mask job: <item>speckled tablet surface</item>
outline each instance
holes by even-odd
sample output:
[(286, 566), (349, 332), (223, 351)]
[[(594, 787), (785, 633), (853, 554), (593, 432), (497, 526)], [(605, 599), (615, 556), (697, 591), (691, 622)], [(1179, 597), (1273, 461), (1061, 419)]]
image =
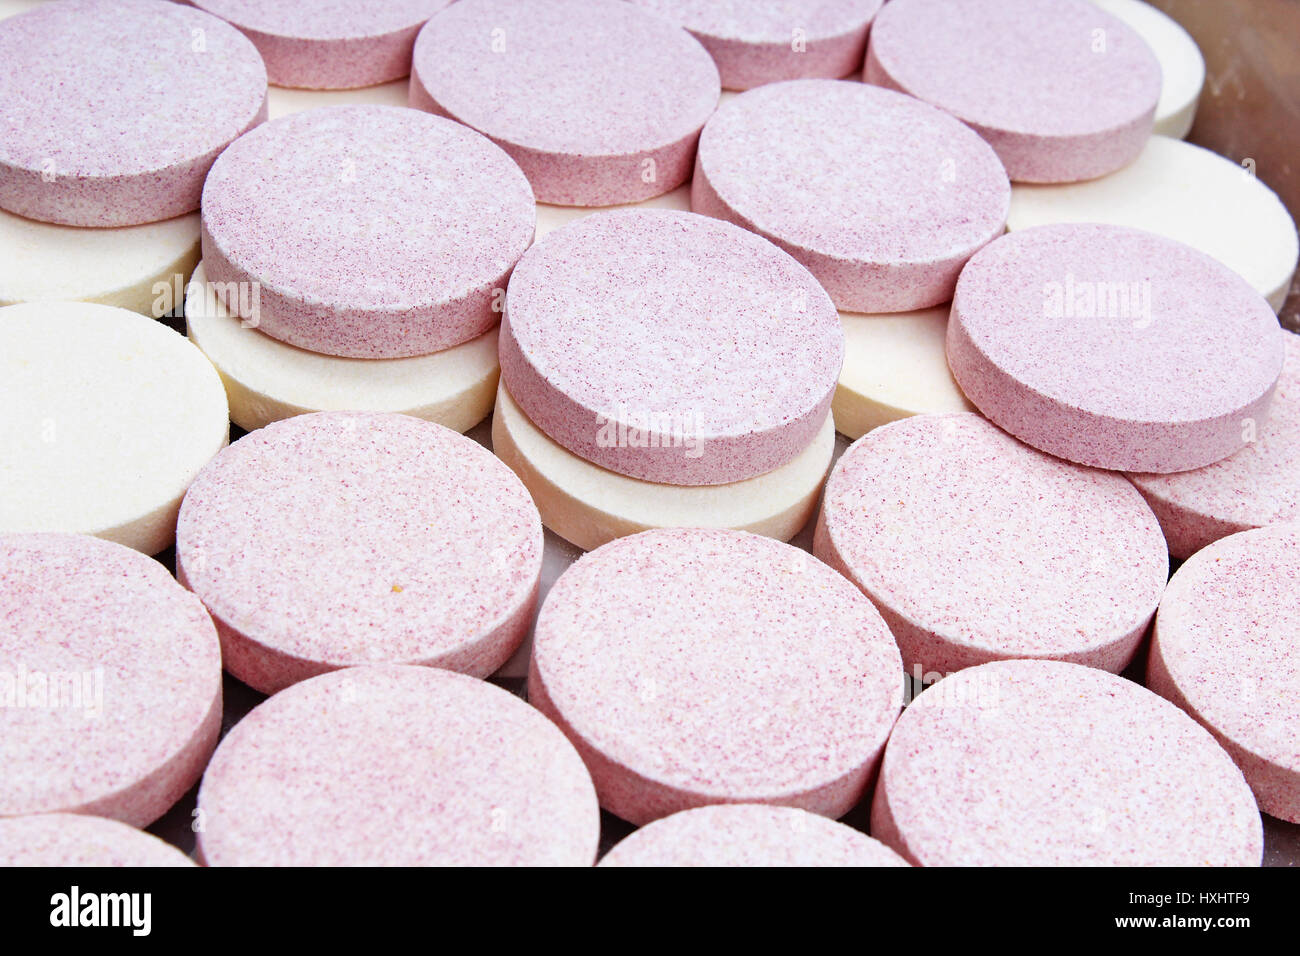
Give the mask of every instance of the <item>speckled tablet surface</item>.
[(849, 582), (800, 549), (744, 532), (686, 529), (650, 531), (618, 540), (583, 556), (552, 588), (538, 618), (528, 684), (529, 700), (564, 729), (591, 771), (603, 808), (638, 825), (678, 811), (708, 804), (746, 802), (793, 806), (832, 817), (841, 816), (861, 798), (901, 703), (901, 667), (897, 647), (876, 610)]
[(218, 624), (227, 672), (266, 694), (327, 670), (365, 663), (427, 664), (485, 677), (507, 660), (524, 637), (531, 620), (541, 562), (542, 530), (535, 506), (514, 474), (477, 443), (439, 425), (402, 415), (359, 412), (323, 412), (274, 423), (235, 442), (200, 473), (182, 505), (177, 531), (177, 576), (202, 599)]
[(861, 69), (869, 25), (884, 0), (672, 0), (634, 0), (639, 6), (684, 27), (702, 43), (717, 64), (724, 88), (741, 91), (767, 83), (803, 78), (841, 78)]
[(1158, 60), (1162, 75), (1161, 91), (1156, 110), (1154, 128), (1156, 134), (1177, 138), (1186, 137), (1192, 127), (1206, 75), (1205, 60), (1195, 40), (1176, 20), (1145, 0), (1092, 0), (1102, 8), (1127, 24), (1147, 43)]
[(1285, 331), (1286, 359), (1268, 418), (1242, 450), (1218, 463), (1196, 470), (1174, 474), (1129, 474), (1160, 520), (1172, 555), (1183, 560), (1219, 538), (1256, 527), (1300, 521), (1300, 336)]
[(221, 717), (221, 661), (217, 634), (201, 603), (174, 581), (161, 564), (126, 547), (76, 534), (0, 534), (0, 703), (0, 817), (57, 812), (89, 813), (144, 827), (165, 813), (198, 779), (217, 740)]
[(588, 866), (595, 861), (600, 819), (591, 780), (574, 749), (550, 722), (509, 692), (470, 677), (430, 668), (385, 666), (352, 668), (297, 684), (258, 706), (226, 736), (205, 773), (197, 806), (204, 825), (198, 836), (200, 859), (213, 866), (447, 865)]
[(330, 356), (299, 349), (247, 327), (223, 305), (206, 279), (206, 271), (201, 262), (187, 291), (185, 313), (188, 335), (219, 371), (226, 388), (232, 422), (249, 431), (290, 416), (324, 410), (361, 410), (398, 412), (433, 421), (464, 433), (490, 414), (499, 374), (497, 354), (498, 329), (494, 328), (467, 343), (430, 355), (391, 359), (359, 359)]
[(0, 867), (190, 867), (194, 863), (177, 849), (154, 836), (111, 819), (73, 814), (46, 814), (0, 819)]
[(1011, 187), (997, 155), (976, 133), (938, 109), (902, 94), (868, 85), (830, 80), (804, 80), (769, 85), (743, 94), (717, 111), (701, 136), (692, 191), (693, 210), (731, 221), (774, 241), (811, 270), (840, 309), (861, 312), (909, 311), (948, 302), (964, 261), (1004, 231)]
[(865, 80), (907, 92), (958, 117), (984, 136), (998, 153), (1012, 181), (1071, 182), (1101, 176), (1125, 165), (1137, 155), (1152, 130), (1162, 82), (1161, 66), (1147, 43), (1127, 24), (1087, 0), (965, 0), (956, 4), (943, 0), (891, 0), (873, 22), (866, 62)]
[(384, 83), (409, 75), (412, 49), (419, 29), (429, 17), (446, 7), (453, 0), (385, 0), (379, 3), (358, 3), (345, 0), (192, 0), (194, 5), (234, 24), (254, 43), (265, 62), (270, 82), (280, 86), (322, 89), (363, 87)]
[(408, 106), (409, 84), (408, 80), (398, 80), (389, 83), (347, 90), (307, 90), (272, 86), (268, 90), (268, 118), (273, 120), (291, 114), (325, 106), (348, 105), (376, 105), (402, 107)]
[(226, 398), (219, 376), (197, 348), (157, 321), (120, 308), (84, 303), (29, 303), (0, 308), (0, 447), (6, 450), (0, 465), (0, 531), (62, 531), (94, 534), (154, 555), (171, 544), (181, 498), (196, 474), (226, 444), (229, 426)]
[(1249, 787), (1226, 753), (1205, 730), (1162, 698), (1116, 675), (1075, 664), (1046, 661), (1012, 661), (987, 664), (948, 676), (920, 695), (899, 719), (885, 754), (872, 808), (871, 833), (918, 865), (1121, 866), (1258, 866), (1262, 858), (1262, 823)]
[(1006, 235), (973, 257), (958, 281), (948, 331), (947, 354), (954, 376), (967, 397), (986, 416), (1027, 443), (1062, 458), (1101, 468), (1167, 473), (1203, 467), (1238, 451), (1265, 422), (1284, 357), (1283, 333), (1266, 301), (1231, 270), (1192, 248), (1151, 233), (1103, 224), (1067, 224), (1040, 227)]
[(621, 841), (600, 861), (600, 866), (629, 867), (871, 867), (908, 866), (905, 860), (876, 840), (845, 825), (800, 809), (759, 805), (722, 805), (695, 808), (655, 821)]
[(705, 49), (686, 31), (623, 0), (550, 0), (546, 3), (519, 3), (514, 0), (461, 0), (430, 20), (415, 42), (410, 105), (450, 116), (486, 134), (508, 151), (526, 173), (539, 202), (581, 206), (599, 206), (634, 202), (674, 190), (690, 177), (698, 133), (719, 102), (719, 73)]
[(126, 226), (168, 219), (198, 209), (204, 178), (217, 155), (236, 137), (265, 118), (266, 72), (256, 48), (236, 30), (204, 12), (162, 0), (72, 0), (54, 3), (0, 21), (0, 120), (5, 135), (0, 145), (0, 207), (30, 219), (79, 226)]
[(595, 214), (552, 234), (525, 255), (510, 280), (501, 337), (502, 380), (527, 417), (560, 445), (603, 468), (647, 481), (684, 485), (723, 484), (770, 472), (796, 458), (813, 439), (828, 413), (843, 354), (843, 336), (832, 303), (807, 270), (769, 242), (732, 225), (689, 213), (635, 210)]
[(584, 549), (593, 549), (616, 538), (655, 528), (674, 527), (726, 528), (747, 531), (782, 540), (793, 538), (813, 517), (836, 444), (835, 424), (828, 416), (810, 444), (792, 461), (770, 472), (746, 480), (720, 485), (687, 486), (653, 483), (619, 474), (590, 463), (557, 444), (528, 419), (503, 386), (499, 388), (492, 426), (492, 451), (518, 475), (536, 502), (544, 525), (570, 542)]
[(1247, 531), (1218, 541), (1189, 559), (1172, 578), (1158, 613), (1147, 676), (1148, 687), (1178, 705), (1211, 731), (1236, 762), (1251, 785), (1262, 812), (1300, 824), (1300, 631), (1300, 523)]
[(1008, 226), (1013, 231), (1056, 222), (1102, 222), (1155, 232), (1199, 249), (1236, 271), (1279, 312), (1287, 296), (1300, 254), (1296, 226), (1288, 210), (1266, 183), (1235, 162), (1199, 146), (1166, 137), (1152, 137), (1134, 162), (1110, 175), (1089, 182), (1057, 185), (1018, 184), (1013, 188)]
[(497, 323), (499, 303), (512, 267), (533, 240), (535, 208), (527, 181), (508, 156), (484, 137), (456, 123), (406, 108), (342, 105), (293, 115), (266, 125), (233, 145), (214, 165), (203, 191), (203, 256), (210, 282), (223, 285), (222, 300), (243, 318), (254, 320), (261, 331), (298, 347), (327, 354), (363, 358), (391, 358), (432, 353), (477, 338)]

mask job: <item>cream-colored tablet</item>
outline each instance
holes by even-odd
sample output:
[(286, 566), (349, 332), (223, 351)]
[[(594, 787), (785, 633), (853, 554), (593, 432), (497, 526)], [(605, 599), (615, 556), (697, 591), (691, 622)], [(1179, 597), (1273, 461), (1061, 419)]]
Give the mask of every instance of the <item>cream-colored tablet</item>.
[(503, 386), (498, 388), (492, 435), (494, 452), (517, 473), (537, 504), (545, 526), (577, 546), (589, 550), (621, 537), (654, 528), (687, 527), (744, 530), (782, 540), (790, 540), (811, 518), (835, 448), (834, 426), (829, 416), (813, 442), (792, 461), (774, 471), (744, 481), (710, 486), (679, 486), (653, 483), (618, 474), (590, 463), (556, 444), (525, 416)]
[(392, 359), (356, 359), (314, 353), (285, 343), (246, 326), (219, 301), (200, 263), (187, 290), (185, 311), (189, 337), (215, 365), (225, 385), (232, 422), (249, 431), (291, 416), (318, 411), (347, 410), (402, 412), (464, 432), (485, 418), (491, 411), (499, 375), (496, 328), (460, 346), (427, 355)]
[(341, 90), (314, 90), (268, 86), (268, 119), (273, 120), (282, 116), (324, 106), (366, 104), (408, 107), (409, 81), (402, 79), (381, 85)]
[(1263, 182), (1271, 173), (1266, 169), (1256, 170), (1197, 146), (1169, 137), (1153, 136), (1135, 162), (1105, 177), (1086, 182), (1057, 185), (1014, 184), (1008, 226), (1011, 232), (1053, 223), (1099, 222), (1141, 229), (1183, 242), (1219, 260), (1247, 280), (1278, 311), (1285, 301), (1300, 254), (1295, 222), (1275, 193)]
[(0, 308), (0, 501), (0, 531), (60, 531), (89, 533), (153, 555), (171, 545), (181, 499), (196, 474), (227, 442), (228, 408), (219, 376), (199, 350), (167, 326), (127, 310), (87, 303), (30, 303)]
[(918, 414), (939, 414), (973, 411), (953, 379), (945, 356), (949, 305), (907, 313), (867, 314), (839, 312), (845, 335), (845, 358), (832, 406), (837, 431), (855, 440), (873, 429), (896, 420)]

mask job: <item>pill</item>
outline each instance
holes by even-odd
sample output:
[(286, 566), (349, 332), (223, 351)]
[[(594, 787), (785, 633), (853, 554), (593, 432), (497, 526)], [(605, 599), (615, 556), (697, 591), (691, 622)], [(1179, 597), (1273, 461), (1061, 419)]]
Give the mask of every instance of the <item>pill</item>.
[(45, 814), (0, 819), (0, 867), (193, 867), (193, 862), (176, 848), (154, 836), (111, 819), (73, 814)]

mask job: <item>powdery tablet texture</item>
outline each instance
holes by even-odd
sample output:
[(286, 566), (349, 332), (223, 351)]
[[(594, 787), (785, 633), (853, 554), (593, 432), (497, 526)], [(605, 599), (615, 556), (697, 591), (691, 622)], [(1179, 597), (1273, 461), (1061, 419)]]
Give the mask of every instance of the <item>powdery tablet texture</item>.
[(885, 754), (872, 808), (871, 833), (915, 864), (929, 866), (1259, 866), (1263, 851), (1262, 824), (1251, 791), (1230, 758), (1206, 731), (1172, 705), (1136, 684), (1106, 672), (1060, 661), (993, 662), (946, 677), (916, 698), (897, 723)]
[(1214, 734), (1244, 773), (1263, 812), (1300, 824), (1300, 623), (1300, 525), (1290, 524), (1244, 532), (1218, 541), (1187, 561), (1172, 578), (1158, 613), (1147, 676), (1148, 686), (1186, 711)]
[(160, 563), (122, 546), (84, 536), (53, 534), (0, 534), (0, 670), (0, 738), (0, 817), (37, 813), (67, 812), (108, 816), (136, 826), (147, 826), (163, 814), (197, 781), (218, 738), (221, 716), (221, 660), (216, 630), (199, 601), (176, 584)]
[(592, 865), (599, 837), (599, 811), (590, 778), (575, 750), (548, 720), (507, 691), (465, 676), (427, 668), (386, 666), (353, 668), (312, 679), (281, 692), (254, 709), (223, 740), (205, 774), (197, 803), (205, 826), (198, 836), (199, 859), (213, 866)]
[(1011, 187), (996, 154), (978, 135), (938, 109), (887, 89), (831, 80), (805, 80), (770, 85), (744, 93), (718, 111), (702, 133), (692, 189), (692, 209), (756, 231), (790, 253), (816, 276), (839, 308), (859, 312), (910, 311), (948, 301), (965, 260), (1004, 231)]
[(901, 667), (897, 647), (876, 610), (850, 583), (800, 549), (744, 532), (685, 529), (652, 531), (615, 541), (580, 558), (552, 588), (537, 620), (528, 685), (529, 700), (562, 728), (584, 758), (604, 808), (637, 825), (695, 806), (724, 803), (758, 803), (793, 806), (831, 817), (841, 816), (861, 799), (901, 704)]
[(357, 358), (395, 358), (436, 352), (479, 337), (497, 323), (499, 302), (513, 265), (533, 241), (536, 211), (527, 181), (507, 155), (482, 136), (458, 124), (409, 109), (373, 106), (340, 106), (284, 117), (240, 139), (215, 162), (203, 191), (202, 238), (204, 264), (225, 305), (270, 336), (311, 351)]
[(1272, 189), (1236, 163), (1201, 147), (1165, 137), (1152, 137), (1137, 159), (1123, 169), (1091, 182), (1055, 185), (1019, 184), (1013, 189), (1008, 227), (1013, 231), (1041, 225), (1065, 222), (1101, 222), (1147, 230), (1190, 245), (1236, 271), (1279, 312), (1289, 292), (1300, 252), (1295, 222)]
[(827, 416), (843, 357), (843, 335), (830, 299), (803, 266), (765, 240), (729, 224), (688, 213), (638, 210), (596, 214), (552, 234), (522, 258), (509, 284), (500, 350), (503, 383), (528, 418), (565, 449), (604, 468), (646, 481), (684, 485), (720, 484), (755, 477), (790, 462), (812, 442)]
[(762, 84), (802, 78), (842, 78), (861, 69), (868, 28), (884, 0), (720, 0), (633, 0), (636, 4), (685, 28), (705, 46), (717, 65), (724, 88), (743, 91)]
[(0, 820), (0, 867), (189, 867), (195, 864), (180, 851), (156, 837), (113, 820), (96, 817), (70, 814), (46, 814)]
[(1124, 166), (1138, 154), (1151, 132), (1162, 85), (1161, 66), (1145, 40), (1120, 20), (1087, 0), (965, 0), (956, 4), (943, 0), (891, 0), (876, 18), (871, 31), (865, 73), (867, 82), (901, 90), (951, 113), (978, 131), (996, 149), (1012, 181), (1069, 182), (1098, 177)]
[(0, 147), (0, 208), (31, 219), (77, 226), (125, 226), (164, 220), (198, 209), (204, 179), (214, 159), (229, 143), (265, 118), (266, 71), (254, 46), (235, 29), (206, 13), (162, 0), (73, 0), (49, 4), (0, 22), (0, 120), (6, 132)]
[[(1268, 417), (1242, 450), (1218, 463), (1191, 471), (1168, 475), (1148, 474), (1128, 475), (1160, 519), (1172, 556), (1183, 560), (1220, 538), (1257, 527), (1300, 521), (1300, 336), (1285, 332), (1286, 360)], [(1254, 424), (1246, 423), (1247, 431), (1255, 430)]]
[(328, 670), (365, 663), (427, 664), (485, 677), (507, 660), (524, 637), (531, 621), (542, 561), (542, 529), (535, 506), (513, 473), (478, 444), (442, 426), (401, 415), (333, 412), (295, 417), (268, 426), (239, 439), (202, 471), (182, 505), (177, 534), (177, 576), (204, 601), (219, 627), (226, 670), (257, 690), (269, 693)]
[(493, 138), (517, 161), (529, 179), (539, 202), (581, 206), (598, 206), (634, 202), (671, 191), (690, 178), (699, 131), (717, 106), (720, 88), (717, 68), (701, 44), (680, 28), (623, 0), (549, 0), (545, 3), (519, 3), (514, 0), (460, 0), (430, 20), (415, 43), (410, 105), (447, 115)]
[(219, 376), (197, 348), (162, 324), (127, 310), (85, 303), (29, 303), (0, 308), (0, 443), (6, 454), (0, 465), (0, 531), (67, 531), (94, 534), (154, 555), (172, 544), (177, 513), (185, 490), (198, 472), (226, 444), (229, 425), (227, 403)]
[(265, 62), (270, 82), (280, 86), (319, 89), (344, 89), (382, 84), (409, 75), (415, 37), (428, 18), (446, 7), (453, 0), (386, 0), (380, 3), (357, 3), (350, 0), (193, 0), (194, 5), (230, 22), (252, 41)]
[(430, 355), (391, 359), (358, 359), (324, 355), (291, 346), (249, 327), (228, 311), (207, 280), (206, 271), (201, 262), (187, 290), (185, 316), (189, 337), (216, 367), (226, 388), (232, 422), (249, 431), (286, 417), (323, 410), (357, 410), (398, 412), (433, 421), (464, 433), (490, 414), (498, 380), (498, 331), (496, 327), (468, 342)]
[(875, 867), (908, 866), (907, 862), (881, 843), (849, 827), (800, 809), (757, 805), (707, 806), (678, 813), (647, 825), (620, 842), (600, 861), (600, 867)]
[(973, 257), (958, 281), (948, 329), (947, 354), (954, 376), (968, 399), (991, 420), (1031, 445), (1068, 460), (1108, 469), (1169, 473), (1202, 467), (1227, 457), (1247, 444), (1251, 428), (1263, 427), (1284, 360), (1283, 332), (1267, 303), (1235, 273), (1203, 253), (1152, 233), (1102, 224), (1069, 224), (1038, 227), (1004, 236)]

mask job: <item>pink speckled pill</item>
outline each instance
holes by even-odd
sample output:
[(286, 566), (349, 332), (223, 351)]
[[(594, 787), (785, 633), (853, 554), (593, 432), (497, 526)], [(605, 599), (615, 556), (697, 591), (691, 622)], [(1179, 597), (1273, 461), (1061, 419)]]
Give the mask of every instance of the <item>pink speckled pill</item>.
[(1146, 42), (1121, 20), (1087, 0), (891, 0), (872, 25), (865, 72), (867, 82), (900, 90), (948, 111), (974, 128), (995, 148), (1012, 180), (1030, 182), (1068, 182), (1094, 178), (1121, 168), (1137, 156), (1151, 132), (1162, 87), (1162, 68)]
[(1247, 531), (1219, 540), (1188, 560), (1171, 580), (1159, 610), (1147, 672), (1147, 686), (1186, 711), (1213, 734), (1241, 768), (1263, 812), (1300, 824), (1300, 602), (1300, 525), (1290, 524)]
[(517, 161), (532, 184), (539, 202), (571, 206), (600, 206), (636, 202), (670, 192), (690, 178), (698, 133), (717, 105), (720, 89), (718, 71), (705, 49), (683, 29), (621, 0), (548, 0), (544, 3), (509, 0), (460, 0), (426, 23), (415, 43), (410, 105), (452, 117), (491, 137)]
[(434, 423), (396, 414), (326, 412), (279, 421), (246, 436), (218, 455), (194, 480), (181, 507), (176, 545), (178, 577), (202, 599), (218, 624), (226, 670), (266, 694), (327, 670), (365, 663), (423, 663), (485, 677), (510, 658), (530, 625), (541, 569), (543, 534), (536, 507), (513, 472), (476, 442)]
[(522, 258), (509, 284), (500, 343), (502, 382), (526, 415), (552, 439), (575, 454), (612, 471), (653, 482), (680, 485), (731, 483), (769, 472), (792, 460), (812, 442), (829, 412), (843, 356), (843, 331), (831, 301), (805, 268), (766, 240), (735, 226), (689, 213), (655, 210), (600, 212), (552, 233)]
[(949, 364), (962, 391), (983, 414), (1030, 445), (1071, 461), (1107, 469), (1167, 473), (1203, 467), (1239, 451), (1265, 420), (1284, 361), (1283, 333), (1268, 303), (1233, 271), (1188, 246), (1147, 232), (1116, 226), (1082, 223), (1037, 227), (1002, 237), (974, 256), (959, 276), (946, 339)]
[(199, 859), (211, 866), (403, 866), (426, 865), (523, 866), (592, 865), (599, 837), (599, 814), (593, 785), (577, 753), (555, 726), (518, 698), (491, 684), (446, 671), (405, 666), (354, 667), (320, 676), (280, 692), (253, 710), (223, 739), (204, 776), (198, 797)]
[(692, 188), (693, 211), (725, 219), (763, 235), (794, 256), (816, 276), (839, 308), (857, 312), (911, 311), (950, 301), (960, 269), (971, 255), (1004, 232), (1011, 195), (1010, 183), (995, 152), (973, 131), (942, 111), (903, 94), (862, 84), (829, 80), (804, 80), (769, 85), (736, 97), (711, 118), (702, 134)]
[(801, 809), (761, 805), (716, 805), (687, 810), (653, 822), (621, 841), (598, 864), (603, 867), (887, 867), (910, 865), (887, 846), (847, 826)]
[(0, 819), (0, 867), (190, 867), (194, 863), (177, 849), (154, 836), (114, 820), (75, 814), (43, 814), (39, 815)]
[(705, 46), (717, 65), (724, 88), (743, 91), (766, 83), (803, 78), (842, 78), (861, 69), (868, 28), (884, 0), (632, 0), (640, 6), (686, 28)]
[(227, 307), (266, 334), (299, 347), (326, 354), (362, 358), (393, 358), (432, 353), (462, 344), (488, 331), (498, 320), (497, 304), (514, 264), (532, 242), (537, 214), (528, 183), (511, 159), (487, 139), (459, 124), (402, 107), (360, 105), (323, 108), (283, 117), (238, 140), (215, 163), (203, 191), (201, 236), (206, 274)]
[(266, 71), (255, 48), (241, 33), (209, 14), (162, 0), (66, 0), (0, 21), (0, 130), (0, 207), (30, 219), (75, 226), (127, 226), (170, 219), (198, 208), (203, 182), (214, 159), (229, 143), (266, 117)]
[(417, 32), (430, 16), (447, 6), (453, 0), (386, 0), (376, 3), (358, 3), (347, 0), (192, 0), (194, 5), (232, 23), (253, 41), (265, 62), (270, 82), (280, 86), (320, 89), (346, 89), (381, 84), (409, 75), (412, 50)]
[(217, 740), (222, 712), (221, 660), (216, 631), (199, 601), (178, 586), (160, 563), (123, 546), (79, 534), (0, 534), (0, 786), (0, 817), (59, 812), (101, 815), (144, 827), (162, 815), (197, 781)]
[(1300, 521), (1300, 336), (1285, 331), (1286, 358), (1266, 423), (1260, 424), (1241, 451), (1206, 468), (1169, 475), (1133, 474), (1129, 476), (1159, 518), (1172, 555), (1183, 560), (1219, 538), (1256, 527)]
[(583, 556), (553, 585), (537, 621), (528, 684), (529, 701), (554, 720), (574, 743), (590, 770), (603, 808), (637, 825), (695, 806), (724, 803), (759, 803), (792, 806), (836, 818), (861, 799), (901, 704), (901, 665), (897, 647), (877, 611), (850, 583), (802, 550), (746, 532), (677, 529), (649, 531), (617, 540)]
[(1104, 671), (1064, 662), (1023, 660), (989, 663), (948, 676), (920, 695), (897, 722), (884, 757), (872, 807), (871, 833), (915, 864), (929, 866), (1259, 866), (1263, 851), (1262, 824), (1254, 799), (1240, 771), (1206, 731), (1166, 701), (1134, 683)]
[(1042, 658), (1072, 661), (1117, 672), (1127, 666), (1153, 618), (1168, 576), (1168, 555), (1158, 521), (1124, 476), (1070, 464), (1022, 444), (976, 414), (916, 416), (877, 428), (855, 443), (840, 459), (827, 483), (813, 553), (856, 583), (880, 610), (899, 644), (905, 667), (919, 680), (1002, 658)]

